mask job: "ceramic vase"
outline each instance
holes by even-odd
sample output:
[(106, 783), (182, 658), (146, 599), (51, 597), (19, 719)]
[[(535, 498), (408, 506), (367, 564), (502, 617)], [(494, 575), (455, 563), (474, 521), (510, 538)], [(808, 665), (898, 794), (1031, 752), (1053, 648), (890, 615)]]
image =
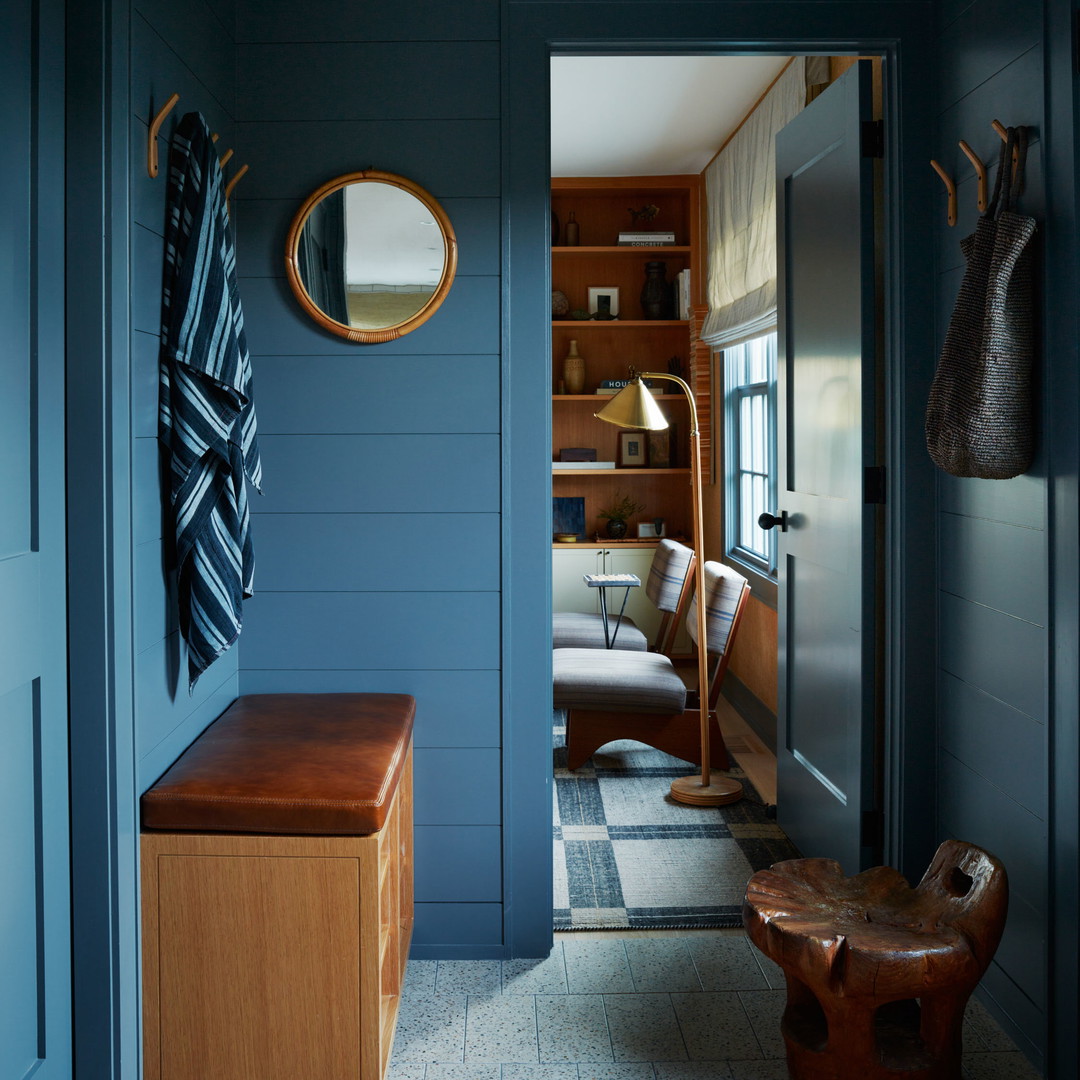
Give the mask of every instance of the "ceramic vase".
[(563, 378), (567, 394), (576, 395), (583, 393), (585, 380), (585, 360), (578, 352), (576, 340), (571, 340), (568, 351), (563, 364)]
[(645, 268), (646, 278), (640, 297), (644, 318), (650, 320), (673, 319), (673, 290), (666, 280), (666, 263), (659, 261), (648, 261)]
[(565, 227), (565, 245), (572, 247), (578, 246), (580, 237), (579, 225), (576, 221), (575, 212), (570, 210), (568, 220)]
[(627, 522), (622, 519), (614, 518), (607, 520), (605, 528), (606, 535), (611, 539), (620, 539), (624, 537), (627, 531)]

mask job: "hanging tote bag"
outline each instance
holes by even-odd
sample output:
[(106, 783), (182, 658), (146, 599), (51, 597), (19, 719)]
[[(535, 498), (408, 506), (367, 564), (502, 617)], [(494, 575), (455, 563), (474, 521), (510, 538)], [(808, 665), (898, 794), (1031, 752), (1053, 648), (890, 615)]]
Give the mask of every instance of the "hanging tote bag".
[[(928, 450), (934, 463), (955, 476), (1004, 479), (1027, 471), (1034, 453), (1031, 376), (1035, 340), (1031, 244), (1037, 223), (1014, 209), (1022, 184), (1027, 145), (1027, 128), (1009, 128), (1001, 153), (993, 198), (972, 235), (960, 241), (966, 268), (930, 392), (925, 424)], [(1015, 147), (1016, 164), (1008, 180)]]

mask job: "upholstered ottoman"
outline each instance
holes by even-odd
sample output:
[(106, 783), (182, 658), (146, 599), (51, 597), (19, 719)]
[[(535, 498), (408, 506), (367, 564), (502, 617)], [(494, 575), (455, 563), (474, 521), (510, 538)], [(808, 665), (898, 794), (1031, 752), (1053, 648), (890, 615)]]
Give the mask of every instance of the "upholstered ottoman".
[(392, 694), (273, 694), (240, 697), (142, 798), (142, 888), (144, 1013), (144, 1075), (147, 1080), (294, 1080), (301, 1076), (339, 1080), (380, 1080), (388, 1062), (412, 928), (412, 697)]

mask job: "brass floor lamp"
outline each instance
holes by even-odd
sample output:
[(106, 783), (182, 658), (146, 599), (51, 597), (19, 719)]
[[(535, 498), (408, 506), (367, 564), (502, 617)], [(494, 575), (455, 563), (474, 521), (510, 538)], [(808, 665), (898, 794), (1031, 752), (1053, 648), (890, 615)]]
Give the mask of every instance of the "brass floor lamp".
[(675, 800), (692, 805), (722, 805), (740, 800), (743, 793), (742, 785), (724, 774), (710, 769), (710, 716), (705, 596), (704, 591), (703, 508), (699, 431), (696, 406), (692, 389), (682, 378), (666, 373), (636, 372), (631, 382), (594, 416), (623, 428), (654, 431), (668, 429), (669, 423), (642, 379), (658, 379), (676, 383), (687, 397), (691, 422), (690, 441), (692, 484), (694, 547), (698, 569), (695, 581), (697, 622), (698, 686), (701, 749), (701, 774), (675, 779), (671, 785), (671, 795)]

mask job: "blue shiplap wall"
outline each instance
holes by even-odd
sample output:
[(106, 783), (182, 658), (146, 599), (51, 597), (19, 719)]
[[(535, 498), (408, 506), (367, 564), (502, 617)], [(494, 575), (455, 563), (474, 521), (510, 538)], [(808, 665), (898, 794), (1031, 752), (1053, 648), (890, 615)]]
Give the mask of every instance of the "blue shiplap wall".
[[(136, 0), (131, 10), (131, 385), (134, 714), (138, 790), (145, 790), (237, 695), (238, 650), (233, 649), (207, 671), (189, 697), (184, 648), (177, 626), (175, 589), (163, 542), (163, 498), (157, 438), (158, 357), (168, 141), (177, 120), (184, 112), (201, 111), (219, 138), (220, 152), (234, 145), (235, 83), (235, 21), (231, 0), (186, 0), (181, 4), (156, 0)], [(145, 169), (148, 127), (153, 115), (173, 92), (181, 94), (179, 103), (166, 120), (159, 138), (160, 175), (152, 180)]]
[[(1045, 446), (1041, 446), (1034, 465), (1028, 474), (1008, 481), (961, 479), (938, 473), (938, 764), (937, 809), (939, 834), (972, 840), (1001, 857), (1010, 873), (1010, 913), (1003, 941), (983, 986), (1028, 1052), (1039, 1061), (1045, 1047), (1048, 877), (1048, 493)], [(956, 143), (965, 138), (984, 161), (996, 163), (1000, 140), (990, 127), (991, 120), (1033, 128), (1021, 209), (1044, 222), (1043, 141), (1043, 3), (1014, 4), (993, 0), (944, 0), (940, 7), (939, 118), (934, 154), (958, 180), (959, 224), (950, 230), (945, 223), (943, 196), (936, 226), (938, 286), (937, 338), (939, 349), (963, 272), (958, 240), (973, 230), (977, 215), (974, 171)]]
[[(342, 5), (328, 0), (273, 6), (242, 0), (238, 8), (236, 141), (238, 157), (252, 168), (236, 190), (239, 273), (254, 367), (266, 493), (252, 504), (257, 564), (255, 597), (247, 604), (240, 653), (241, 692), (393, 691), (416, 695), (416, 953), (438, 947), (464, 955), (497, 954), (503, 939), (500, 759), (500, 530), (501, 526), (499, 5), (493, 0), (447, 5), (419, 0), (393, 5)], [(458, 276), (445, 304), (426, 325), (399, 341), (382, 345), (355, 345), (321, 331), (295, 304), (284, 277), (284, 241), (293, 213), (308, 194), (333, 176), (371, 167), (408, 176), (440, 199), (456, 230), (460, 254)]]

